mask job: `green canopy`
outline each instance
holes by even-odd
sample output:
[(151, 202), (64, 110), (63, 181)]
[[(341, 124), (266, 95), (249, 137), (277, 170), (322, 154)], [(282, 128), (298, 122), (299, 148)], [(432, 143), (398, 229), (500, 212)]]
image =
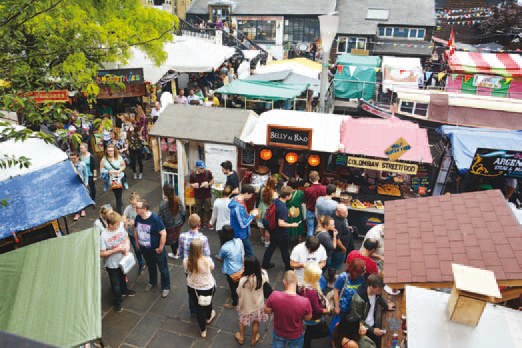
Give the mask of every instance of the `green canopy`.
[(84, 231), (66, 236), (46, 240), (0, 255), (0, 287), (1, 291), (0, 308), (0, 329), (45, 343), (60, 346), (76, 346), (101, 337), (101, 292), (99, 244), (99, 233), (94, 229)]
[(292, 84), (279, 82), (247, 80), (235, 80), (229, 84), (218, 89), (215, 91), (224, 94), (234, 94), (243, 96), (249, 98), (254, 98), (270, 100), (282, 100), (293, 99), (300, 95), (309, 86), (306, 84)]
[(335, 88), (335, 94), (337, 98), (361, 98), (367, 100), (374, 98), (376, 76), (381, 64), (381, 57), (371, 56), (365, 56), (349, 54), (344, 54), (338, 57), (337, 64), (337, 71), (334, 77)]

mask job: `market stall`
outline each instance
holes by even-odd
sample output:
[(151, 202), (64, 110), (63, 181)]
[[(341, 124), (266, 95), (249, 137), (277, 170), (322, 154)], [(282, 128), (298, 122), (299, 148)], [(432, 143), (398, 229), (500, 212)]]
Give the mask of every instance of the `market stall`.
[(154, 150), (155, 160), (159, 161), (160, 165), (162, 184), (168, 182), (174, 185), (177, 193), (186, 205), (187, 198), (191, 198), (192, 189), (187, 186), (188, 176), (193, 169), (197, 160), (202, 159), (206, 162), (208, 169), (213, 173), (215, 184), (214, 189), (222, 189), (226, 179), (222, 172), (220, 165), (224, 160), (230, 160), (235, 170), (238, 166), (238, 158), (237, 149), (234, 139), (240, 137), (248, 118), (255, 118), (259, 117), (252, 111), (237, 109), (211, 108), (200, 106), (173, 104), (167, 107), (162, 115), (151, 129), (150, 135), (159, 138), (158, 143), (162, 147)]
[(336, 157), (337, 171), (336, 183), (352, 197), (352, 205), (350, 209), (351, 222), (359, 227), (359, 234), (364, 235), (371, 227), (383, 222), (383, 201), (427, 195), (431, 194), (434, 171), (427, 132), (414, 123), (394, 118), (385, 120), (381, 119), (360, 118), (356, 119), (350, 117), (343, 121), (341, 129), (341, 144), (343, 152)]
[[(75, 347), (98, 339), (102, 337), (100, 260), (99, 253), (99, 233), (95, 228), (63, 237), (46, 240), (36, 244), (0, 255), (0, 286), (2, 293), (0, 300), (0, 329), (10, 333), (29, 338), (50, 345), (62, 347)], [(33, 346), (36, 345), (19, 342), (16, 347)], [(3, 340), (1, 346), (6, 347), (9, 340)]]
[(259, 113), (273, 109), (304, 110), (308, 108), (309, 99), (307, 94), (308, 84), (293, 84), (281, 82), (246, 80), (236, 80), (216, 90), (216, 92), (229, 96), (239, 96), (244, 99), (243, 104), (245, 109), (250, 109)]
[(382, 69), (381, 67), (382, 74), (383, 92), (387, 93), (389, 89), (393, 92), (396, 87), (406, 87), (414, 89), (418, 89), (418, 83), (419, 79), (422, 75), (423, 71), (420, 58), (382, 56)]
[(53, 145), (47, 144), (41, 139), (30, 138), (25, 141), (8, 140), (0, 143), (0, 153), (17, 157), (25, 156), (30, 159), (31, 165), (27, 168), (20, 168), (16, 166), (0, 170), (0, 190), (3, 194), (1, 198), (7, 200), (7, 206), (0, 208), (0, 253), (10, 251), (34, 243), (66, 233), (67, 227), (65, 218), (61, 225), (58, 220), (66, 215), (77, 212), (94, 203), (91, 199), (85, 186), (68, 159), (65, 153)]
[(336, 98), (341, 98), (345, 99), (354, 98), (368, 100), (375, 98), (375, 86), (377, 73), (380, 69), (381, 61), (380, 57), (353, 55), (355, 54), (342, 54), (337, 59), (337, 70), (334, 78)]

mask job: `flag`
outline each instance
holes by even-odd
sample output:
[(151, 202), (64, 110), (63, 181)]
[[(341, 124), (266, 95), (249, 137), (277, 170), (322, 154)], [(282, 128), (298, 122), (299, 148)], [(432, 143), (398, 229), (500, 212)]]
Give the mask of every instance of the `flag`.
[(448, 41), (448, 45), (449, 49), (447, 52), (447, 57), (449, 58), (454, 54), (455, 50), (455, 38), (453, 28), (452, 28), (449, 40)]
[(337, 65), (337, 68), (338, 74), (341, 74), (344, 68), (344, 65)]

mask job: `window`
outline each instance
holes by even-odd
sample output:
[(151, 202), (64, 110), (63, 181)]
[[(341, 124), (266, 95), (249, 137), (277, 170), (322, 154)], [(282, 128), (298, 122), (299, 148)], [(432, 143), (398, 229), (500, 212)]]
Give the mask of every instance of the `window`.
[(319, 19), (315, 18), (290, 18), (285, 20), (284, 41), (297, 43), (302, 42), (306, 42), (308, 43), (315, 42), (320, 39)]
[(275, 44), (276, 34), (276, 20), (238, 20), (237, 23), (238, 30), (247, 36), (251, 40), (258, 42)]
[(396, 27), (378, 27), (378, 36), (383, 37), (389, 38), (410, 39), (416, 40), (420, 39), (424, 39), (425, 33), (425, 29), (416, 28)]
[(400, 105), (400, 111), (404, 113), (415, 115), (423, 117), (427, 117), (429, 103), (424, 103), (409, 101), (401, 100)]
[(401, 105), (400, 110), (402, 112), (411, 114), (413, 113), (414, 103), (414, 102), (405, 101), (401, 101)]
[(424, 117), (428, 116), (427, 115), (428, 108), (428, 104), (426, 103), (415, 103), (415, 109), (414, 114)]
[(388, 20), (389, 16), (389, 10), (387, 9), (381, 9), (373, 8), (369, 8), (367, 12), (367, 16), (366, 19), (377, 20)]
[(367, 40), (366, 38), (354, 37), (340, 37), (337, 42), (338, 44), (337, 48), (337, 52), (338, 54), (345, 53), (351, 53), (352, 49), (365, 50), (366, 48)]

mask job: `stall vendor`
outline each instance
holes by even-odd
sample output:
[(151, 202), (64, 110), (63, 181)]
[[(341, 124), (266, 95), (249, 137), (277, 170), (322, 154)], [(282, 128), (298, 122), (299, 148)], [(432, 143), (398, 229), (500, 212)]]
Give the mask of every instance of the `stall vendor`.
[[(296, 176), (296, 163), (291, 164), (287, 162), (283, 157), (281, 160), (280, 158), (279, 169), (279, 174), (287, 181), (291, 178)], [(286, 158), (286, 153), (285, 156)]]

